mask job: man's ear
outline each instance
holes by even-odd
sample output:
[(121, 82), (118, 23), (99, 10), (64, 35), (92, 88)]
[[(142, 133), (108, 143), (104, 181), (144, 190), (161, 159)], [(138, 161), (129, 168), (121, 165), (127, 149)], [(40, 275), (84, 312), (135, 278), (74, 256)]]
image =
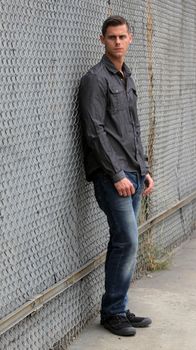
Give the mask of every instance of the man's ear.
[(133, 37), (132, 33), (129, 33), (129, 43), (131, 44), (133, 41)]
[(100, 40), (102, 44), (105, 44), (105, 39), (103, 35), (100, 35)]

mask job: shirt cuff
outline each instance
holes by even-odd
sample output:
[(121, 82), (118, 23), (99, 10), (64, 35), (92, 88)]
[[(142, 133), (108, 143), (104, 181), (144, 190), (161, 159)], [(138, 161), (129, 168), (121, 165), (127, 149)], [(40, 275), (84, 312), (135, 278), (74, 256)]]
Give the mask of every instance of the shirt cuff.
[(121, 171), (112, 176), (112, 179), (114, 183), (119, 181), (126, 177), (125, 174), (125, 173), (122, 169)]

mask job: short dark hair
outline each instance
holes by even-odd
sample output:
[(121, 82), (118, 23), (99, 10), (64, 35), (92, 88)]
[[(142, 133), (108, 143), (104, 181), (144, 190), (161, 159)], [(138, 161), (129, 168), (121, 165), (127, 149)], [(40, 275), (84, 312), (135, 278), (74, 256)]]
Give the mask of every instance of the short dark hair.
[(115, 15), (117, 16), (111, 16), (107, 18), (104, 22), (102, 26), (102, 35), (105, 36), (107, 29), (110, 26), (115, 26), (124, 25), (124, 23), (127, 27), (128, 31), (130, 31), (130, 26), (126, 19), (123, 17), (119, 16)]

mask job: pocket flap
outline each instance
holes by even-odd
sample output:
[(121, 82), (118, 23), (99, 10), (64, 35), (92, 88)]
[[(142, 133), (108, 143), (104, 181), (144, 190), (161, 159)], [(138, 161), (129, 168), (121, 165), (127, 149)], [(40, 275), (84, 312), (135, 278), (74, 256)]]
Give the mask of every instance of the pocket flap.
[(109, 90), (110, 90), (112, 94), (118, 94), (123, 92), (124, 91), (126, 90), (122, 87), (120, 86), (109, 85)]

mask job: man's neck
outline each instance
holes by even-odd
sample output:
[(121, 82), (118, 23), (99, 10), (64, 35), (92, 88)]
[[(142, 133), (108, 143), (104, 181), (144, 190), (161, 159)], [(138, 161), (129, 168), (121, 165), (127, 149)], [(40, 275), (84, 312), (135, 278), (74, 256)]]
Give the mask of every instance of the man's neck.
[(122, 71), (122, 67), (124, 62), (124, 57), (117, 59), (113, 57), (112, 57), (106, 53), (106, 55), (109, 59), (114, 65), (117, 70), (123, 73)]

